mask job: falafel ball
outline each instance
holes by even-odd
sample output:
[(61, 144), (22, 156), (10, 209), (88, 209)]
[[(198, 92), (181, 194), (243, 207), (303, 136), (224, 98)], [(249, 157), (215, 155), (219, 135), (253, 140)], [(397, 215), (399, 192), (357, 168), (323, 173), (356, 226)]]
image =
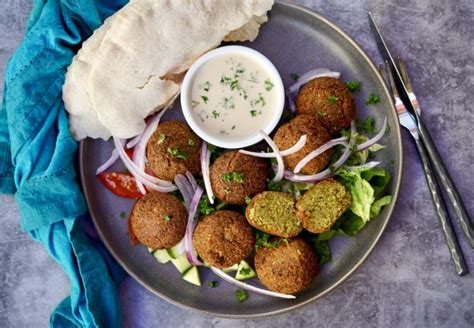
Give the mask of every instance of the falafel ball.
[(352, 198), (350, 192), (339, 182), (333, 179), (328, 179), (320, 182), (308, 190), (296, 203), (297, 213), (298, 217), (300, 218), (304, 228), (313, 233), (321, 233), (329, 230), (336, 221), (350, 206), (352, 202)]
[(297, 114), (310, 114), (316, 116), (320, 119), (321, 123), (333, 137), (342, 130), (349, 127), (351, 122), (355, 119), (356, 111), (355, 102), (350, 91), (347, 89), (346, 85), (337, 79), (330, 77), (322, 77), (314, 79), (303, 86), (298, 95), (296, 101), (296, 110)]
[(317, 258), (315, 252), (311, 246), (300, 237), (295, 237), (287, 241), (281, 240), (276, 247), (260, 247), (257, 251), (255, 258), (255, 267), (257, 275), (264, 286), (271, 290), (286, 294), (294, 294), (310, 287), (311, 283), (317, 272)]
[(302, 229), (302, 225), (296, 213), (294, 200), (292, 195), (282, 192), (268, 191), (264, 191), (253, 198), (246, 209), (246, 218), (251, 225), (260, 230), (273, 235), (286, 238), (294, 237), (300, 233)]
[(137, 240), (144, 245), (152, 249), (163, 249), (171, 247), (177, 244), (184, 236), (186, 228), (188, 215), (186, 209), (177, 197), (170, 194), (157, 192), (152, 192), (147, 194), (136, 202), (132, 210), (129, 220), (130, 226)]
[(216, 159), (210, 169), (210, 178), (213, 191), (217, 198), (227, 203), (237, 205), (246, 205), (246, 197), (251, 197), (266, 189), (268, 176), (268, 166), (264, 159), (242, 154), (237, 151), (231, 151), (225, 153)]
[(185, 123), (174, 120), (161, 123), (151, 137), (147, 145), (147, 152), (148, 166), (156, 176), (162, 179), (172, 181), (177, 174), (185, 174), (187, 170), (193, 174), (198, 174), (200, 171), (200, 152), (201, 140)]
[[(314, 150), (331, 140), (331, 136), (321, 124), (317, 117), (310, 115), (297, 115), (294, 119), (280, 127), (275, 134), (273, 140), (280, 150), (284, 150), (293, 146), (303, 135), (307, 135), (307, 140), (303, 148), (297, 152), (283, 158), (287, 168), (293, 170), (300, 161), (307, 155)], [(302, 168), (301, 174), (313, 174), (319, 172), (325, 168), (330, 161), (333, 154), (333, 149), (329, 149), (313, 159)]]
[(220, 268), (226, 268), (238, 263), (242, 260), (251, 255), (255, 244), (255, 235), (253, 229), (248, 223), (244, 216), (235, 211), (221, 210), (212, 213), (208, 215), (197, 224), (193, 234), (193, 244), (199, 256), (205, 261), (211, 265)]

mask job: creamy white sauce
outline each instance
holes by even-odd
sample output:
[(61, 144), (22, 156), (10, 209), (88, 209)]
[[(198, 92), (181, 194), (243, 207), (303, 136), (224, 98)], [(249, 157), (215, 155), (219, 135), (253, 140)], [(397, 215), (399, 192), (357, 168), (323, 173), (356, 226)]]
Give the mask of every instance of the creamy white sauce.
[(256, 133), (261, 129), (269, 124), (274, 114), (276, 102), (276, 91), (273, 83), (265, 69), (251, 56), (235, 55), (222, 55), (211, 59), (203, 65), (197, 73), (192, 86), (192, 111), (198, 125), (209, 134), (218, 139), (231, 140), (240, 139)]

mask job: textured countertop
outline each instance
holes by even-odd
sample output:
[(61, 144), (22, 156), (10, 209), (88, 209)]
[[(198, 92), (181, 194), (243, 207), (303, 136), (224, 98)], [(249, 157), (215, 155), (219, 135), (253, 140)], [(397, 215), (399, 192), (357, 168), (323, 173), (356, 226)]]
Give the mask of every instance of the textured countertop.
[[(464, 277), (456, 276), (433, 208), (421, 166), (409, 135), (403, 130), (403, 140), (405, 161), (400, 196), (390, 223), (375, 249), (363, 265), (339, 287), (321, 299), (291, 313), (260, 320), (231, 320), (201, 316), (173, 306), (150, 293), (130, 277), (120, 287), (125, 327), (242, 327), (307, 327), (340, 327), (474, 327), (474, 252), (464, 240), (459, 240), (472, 274)], [(353, 37), (376, 63), (381, 62), (369, 29), (365, 12), (372, 11), (394, 53), (406, 60), (423, 113), (424, 119), (452, 176), (464, 198), (468, 210), (474, 217), (474, 135), (472, 131), (474, 124), (474, 2), (470, 0), (447, 1), (443, 0), (419, 0), (387, 1), (365, 0), (299, 1), (295, 2), (315, 9), (335, 22)], [(68, 294), (69, 284), (64, 273), (41, 246), (18, 229), (19, 213), (12, 197), (0, 195), (0, 327), (47, 327), (50, 312)], [(20, 41), (31, 4), (25, 0), (2, 0), (0, 4), (0, 80), (2, 81), (7, 60)]]

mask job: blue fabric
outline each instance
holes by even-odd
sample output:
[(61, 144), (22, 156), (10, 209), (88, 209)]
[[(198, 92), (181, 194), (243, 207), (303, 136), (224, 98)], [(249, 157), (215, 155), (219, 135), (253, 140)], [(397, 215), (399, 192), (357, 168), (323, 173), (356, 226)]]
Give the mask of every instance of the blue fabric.
[(37, 0), (28, 21), (24, 39), (8, 63), (5, 77), (4, 94), (0, 116), (0, 192), (14, 194), (21, 213), (20, 227), (34, 239), (44, 244), (51, 255), (68, 274), (71, 284), (70, 296), (61, 302), (51, 316), (50, 325), (56, 327), (120, 327), (120, 309), (116, 286), (125, 275), (99, 242), (90, 238), (84, 233), (83, 224), (87, 224), (82, 216), (86, 211), (85, 202), (76, 179), (74, 160), (77, 144), (72, 138), (68, 129), (68, 123), (61, 96), (61, 91), (67, 67), (84, 40), (109, 16), (125, 4), (125, 0)]

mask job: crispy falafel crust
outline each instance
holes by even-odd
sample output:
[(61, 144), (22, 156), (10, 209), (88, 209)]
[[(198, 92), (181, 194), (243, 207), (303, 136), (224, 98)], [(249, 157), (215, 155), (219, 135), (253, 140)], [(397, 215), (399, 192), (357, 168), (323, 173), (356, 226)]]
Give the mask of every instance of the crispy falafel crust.
[(199, 256), (205, 261), (211, 265), (220, 268), (227, 268), (251, 255), (255, 244), (255, 235), (253, 229), (247, 222), (244, 216), (237, 212), (226, 210), (220, 210), (206, 216), (197, 225), (193, 235), (193, 244)]
[(299, 114), (310, 114), (319, 118), (322, 124), (329, 132), (333, 136), (340, 132), (341, 130), (350, 126), (351, 121), (355, 119), (356, 111), (355, 102), (351, 93), (343, 83), (337, 79), (330, 77), (322, 77), (314, 79), (303, 86), (298, 95), (296, 101), (296, 112)]
[(177, 244), (184, 236), (186, 228), (188, 215), (185, 208), (178, 198), (170, 194), (156, 192), (152, 192), (137, 201), (133, 207), (129, 220), (131, 228), (137, 240), (144, 245), (153, 249), (162, 249), (171, 247)]
[(352, 198), (350, 192), (340, 183), (333, 179), (328, 179), (320, 182), (307, 191), (296, 203), (297, 213), (305, 229), (313, 233), (321, 233), (329, 230), (336, 221), (350, 206), (352, 202)]
[(282, 240), (277, 248), (270, 248), (260, 247), (257, 252), (255, 258), (255, 266), (257, 275), (261, 282), (269, 289), (278, 292), (288, 294), (292, 294), (300, 292), (305, 289), (309, 288), (317, 272), (317, 258), (315, 252), (311, 246), (299, 236), (288, 240), (288, 243)]
[[(151, 137), (147, 145), (147, 152), (148, 166), (153, 172), (157, 176), (162, 179), (172, 181), (177, 174), (185, 174), (187, 170), (194, 174), (200, 173), (200, 152), (201, 140), (185, 123), (178, 121), (172, 120), (161, 123)], [(171, 155), (169, 150), (178, 149), (185, 158), (182, 158)]]
[[(210, 178), (213, 191), (216, 197), (227, 203), (237, 205), (245, 205), (246, 196), (251, 197), (266, 189), (268, 176), (268, 166), (264, 159), (242, 154), (237, 151), (231, 151), (223, 154), (214, 162), (210, 169)], [(242, 174), (243, 182), (229, 181), (224, 181), (223, 176), (227, 173), (234, 173)]]

